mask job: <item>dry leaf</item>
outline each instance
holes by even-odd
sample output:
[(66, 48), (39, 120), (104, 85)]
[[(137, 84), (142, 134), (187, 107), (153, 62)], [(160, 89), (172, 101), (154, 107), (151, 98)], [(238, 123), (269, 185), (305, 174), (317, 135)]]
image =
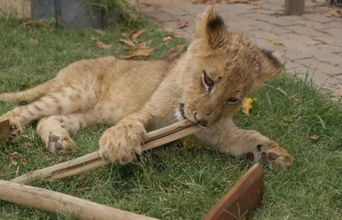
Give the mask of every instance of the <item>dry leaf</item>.
[(103, 49), (105, 50), (113, 48), (112, 47), (112, 45), (106, 44), (103, 42), (98, 40), (96, 41), (95, 42), (98, 48)]
[(174, 58), (182, 52), (182, 51), (185, 47), (185, 45), (178, 45), (174, 47), (169, 50), (165, 53), (164, 58), (169, 59), (169, 60)]
[(139, 29), (141, 30), (134, 31), (131, 35), (131, 39), (134, 40), (138, 39), (140, 36), (146, 32), (146, 29)]
[(94, 28), (90, 29), (97, 34), (102, 35), (106, 34), (105, 33), (105, 31), (98, 29)]
[(130, 47), (135, 48), (136, 46), (136, 45), (133, 41), (125, 39), (120, 39), (120, 43), (121, 42)]
[(298, 98), (294, 95), (293, 96), (289, 96), (288, 99), (289, 102), (293, 104), (297, 104), (302, 102), (302, 100)]
[(11, 152), (10, 154), (9, 152), (9, 157), (11, 161), (11, 162), (13, 165), (17, 165), (18, 164), (17, 159), (18, 161), (18, 156), (19, 156), (18, 152)]
[(238, 3), (243, 4), (248, 4), (252, 2), (249, 0), (225, 0), (225, 3), (230, 4), (234, 4)]
[(207, 0), (192, 0), (192, 3), (196, 4), (200, 4), (207, 3)]
[(172, 156), (172, 154), (162, 151), (154, 151), (153, 154), (154, 155), (158, 157), (158, 158), (162, 160), (167, 158), (171, 156)]
[(318, 141), (320, 138), (320, 136), (318, 135), (311, 135), (310, 138), (312, 141)]
[(273, 46), (283, 46), (285, 45), (281, 42), (269, 39), (268, 40), (267, 38), (266, 43)]
[(188, 26), (188, 22), (184, 20), (178, 20), (177, 24), (177, 28), (182, 29)]
[(162, 40), (163, 42), (167, 42), (173, 39), (173, 37), (169, 35), (165, 36), (164, 36)]
[(23, 143), (22, 146), (24, 149), (28, 149), (33, 145), (30, 143)]
[(29, 41), (30, 44), (34, 46), (38, 45), (39, 43), (38, 39), (36, 38), (30, 38)]
[(152, 4), (148, 3), (139, 3), (138, 7), (142, 9), (144, 9), (148, 8), (152, 6)]
[(244, 98), (242, 101), (242, 111), (245, 115), (249, 116), (250, 114), (250, 110), (252, 107), (253, 99), (248, 97), (249, 98)]
[(152, 48), (139, 48), (135, 50), (124, 55), (123, 58), (128, 59), (128, 58), (139, 57), (148, 57), (150, 54), (154, 49)]
[(336, 10), (332, 10), (329, 14), (329, 16), (338, 17), (342, 18), (342, 10), (338, 9), (334, 9)]
[(36, 28), (41, 29), (50, 30), (50, 28), (48, 24), (48, 23), (41, 21), (37, 21), (31, 20), (26, 22), (25, 22), (20, 25), (20, 28), (24, 30), (27, 30), (32, 28)]
[(243, 4), (249, 4), (257, 0), (192, 0), (192, 3), (197, 4), (202, 4), (207, 3), (211, 4), (213, 3), (217, 3), (224, 4), (222, 3), (229, 4), (234, 4), (238, 3)]

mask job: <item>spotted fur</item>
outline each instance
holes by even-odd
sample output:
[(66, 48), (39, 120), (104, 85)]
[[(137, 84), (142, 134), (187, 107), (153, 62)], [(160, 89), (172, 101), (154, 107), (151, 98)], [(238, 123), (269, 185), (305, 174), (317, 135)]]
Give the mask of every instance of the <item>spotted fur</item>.
[(220, 150), (237, 156), (248, 153), (252, 154), (256, 162), (261, 159), (286, 167), (290, 166), (292, 161), (288, 153), (275, 142), (255, 131), (242, 130), (236, 127), (231, 119), (234, 112), (239, 106), (241, 101), (249, 92), (277, 74), (284, 66), (284, 58), (279, 53), (262, 51), (245, 36), (231, 31), (224, 23), (222, 18), (213, 13), (211, 5), (197, 18), (195, 36), (187, 51), (179, 59), (172, 61), (130, 61), (107, 57), (78, 61), (62, 69), (55, 78), (37, 87), (20, 92), (0, 94), (0, 100), (5, 101), (21, 100), (32, 102), (24, 106), (20, 106), (4, 114), (0, 119), (9, 119), (11, 126), (11, 140), (15, 139), (29, 122), (39, 120), (37, 130), (49, 150), (55, 153), (68, 153), (73, 152), (75, 145), (69, 134), (90, 125), (100, 123), (109, 123), (115, 125), (105, 131), (99, 141), (100, 155), (105, 159), (120, 163), (131, 162), (141, 151), (141, 145), (146, 134), (146, 126), (151, 124), (160, 127), (180, 119), (186, 118), (205, 127), (196, 136), (202, 142), (217, 146)]

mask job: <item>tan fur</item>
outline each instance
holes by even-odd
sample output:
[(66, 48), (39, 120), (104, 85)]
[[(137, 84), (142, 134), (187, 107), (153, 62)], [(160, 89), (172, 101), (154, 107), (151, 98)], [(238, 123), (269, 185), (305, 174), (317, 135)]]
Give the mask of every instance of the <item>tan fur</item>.
[[(224, 24), (221, 18), (213, 13), (212, 7), (208, 6), (204, 13), (197, 18), (195, 36), (186, 53), (174, 61), (129, 61), (108, 57), (78, 61), (62, 69), (53, 80), (35, 88), (23, 92), (7, 94), (0, 94), (0, 100), (30, 100), (39, 99), (25, 106), (20, 106), (0, 117), (9, 119), (12, 127), (12, 140), (21, 132), (25, 125), (34, 120), (40, 119), (37, 128), (38, 132), (50, 151), (57, 153), (68, 153), (73, 151), (75, 145), (69, 136), (69, 132), (74, 132), (89, 125), (99, 123), (110, 123), (115, 125), (107, 130), (99, 140), (100, 152), (102, 157), (113, 162), (124, 163), (132, 161), (137, 153), (141, 153), (141, 144), (146, 133), (145, 127), (152, 124), (157, 128), (171, 123), (184, 117), (205, 127), (196, 135), (198, 139), (207, 144), (215, 145), (223, 152), (232, 154), (237, 156), (248, 153), (252, 153), (256, 162), (262, 159), (287, 167), (293, 163), (288, 153), (275, 142), (254, 131), (248, 131), (237, 128), (232, 121), (232, 115), (239, 106), (242, 99), (253, 89), (261, 85), (263, 81), (276, 75), (284, 66), (283, 56), (276, 53), (265, 53), (253, 44), (247, 37), (230, 31)], [(214, 84), (210, 90), (205, 80), (205, 73)]]

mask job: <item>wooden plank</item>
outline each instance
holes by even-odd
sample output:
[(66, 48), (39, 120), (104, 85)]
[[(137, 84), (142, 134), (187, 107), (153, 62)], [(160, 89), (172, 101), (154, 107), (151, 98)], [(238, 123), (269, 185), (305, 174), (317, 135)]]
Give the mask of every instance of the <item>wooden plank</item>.
[(215, 205), (208, 213), (204, 218), (204, 220), (235, 220), (246, 219), (250, 215), (253, 210), (255, 210), (262, 199), (263, 195), (264, 187), (263, 173), (262, 169), (259, 164), (256, 164), (246, 172), (223, 197), (222, 199), (218, 201)]
[(0, 14), (3, 16), (7, 16), (17, 18), (31, 18), (31, 0), (0, 0)]

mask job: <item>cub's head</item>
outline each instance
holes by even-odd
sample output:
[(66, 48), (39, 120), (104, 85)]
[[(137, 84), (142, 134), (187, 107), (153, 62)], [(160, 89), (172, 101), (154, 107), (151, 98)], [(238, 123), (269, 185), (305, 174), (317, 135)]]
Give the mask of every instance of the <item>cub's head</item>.
[(204, 13), (197, 18), (196, 25), (195, 36), (186, 53), (180, 61), (182, 66), (181, 70), (183, 87), (182, 95), (177, 113), (179, 117), (186, 118), (205, 127), (211, 126), (223, 116), (231, 115), (238, 107), (243, 99), (252, 89), (257, 87), (262, 84), (265, 80), (270, 79), (283, 69), (285, 62), (284, 56), (280, 53), (263, 50), (254, 45), (248, 38), (240, 34), (232, 33), (224, 23), (223, 19), (219, 16), (213, 13), (212, 6), (208, 6)]

